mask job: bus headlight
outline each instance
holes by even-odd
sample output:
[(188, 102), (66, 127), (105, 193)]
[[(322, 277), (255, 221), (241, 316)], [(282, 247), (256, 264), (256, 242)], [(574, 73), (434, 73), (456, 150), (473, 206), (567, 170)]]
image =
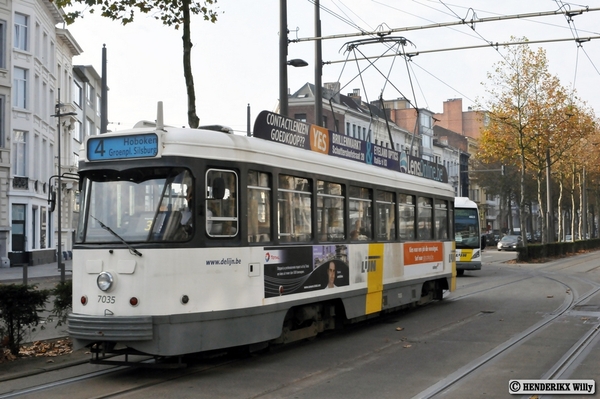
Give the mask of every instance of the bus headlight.
[(98, 275), (97, 280), (97, 285), (99, 289), (103, 291), (107, 291), (112, 287), (114, 280), (114, 279), (111, 273), (107, 272), (102, 272)]

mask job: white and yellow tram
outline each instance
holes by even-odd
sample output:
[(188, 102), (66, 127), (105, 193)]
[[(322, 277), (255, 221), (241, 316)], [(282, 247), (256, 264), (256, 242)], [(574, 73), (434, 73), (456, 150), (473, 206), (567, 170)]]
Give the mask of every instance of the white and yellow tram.
[(465, 270), (481, 270), (482, 262), (482, 252), (486, 245), (485, 237), (483, 239), (480, 224), (480, 215), (477, 203), (466, 197), (455, 197), (455, 218), (454, 223), (456, 251), (456, 267), (458, 276), (462, 276)]
[(253, 137), (234, 135), (223, 129), (189, 129), (164, 126), (160, 114), (156, 126), (147, 126), (87, 138), (80, 164), (81, 206), (73, 258), (73, 310), (68, 319), (68, 331), (77, 347), (94, 345), (109, 353), (117, 346), (156, 356), (171, 356), (230, 347), (292, 341), (310, 337), (344, 322), (359, 320), (405, 306), (442, 298), (444, 290), (453, 290), (456, 275), (452, 225), (454, 193), (445, 180), (444, 168), (347, 136), (264, 111), (258, 116)]

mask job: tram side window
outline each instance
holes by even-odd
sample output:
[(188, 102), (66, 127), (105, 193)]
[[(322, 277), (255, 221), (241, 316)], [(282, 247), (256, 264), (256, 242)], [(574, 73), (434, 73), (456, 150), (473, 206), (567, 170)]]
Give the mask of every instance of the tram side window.
[(399, 235), (401, 240), (406, 241), (414, 240), (416, 236), (415, 233), (415, 200), (414, 196), (405, 194), (400, 194), (398, 197), (399, 229)]
[(311, 226), (312, 214), (312, 193), (310, 181), (304, 178), (286, 175), (280, 175), (278, 180), (279, 184), (278, 191), (278, 237), (281, 242), (309, 242), (312, 238), (312, 230)]
[(349, 204), (350, 226), (350, 240), (372, 240), (372, 193), (370, 189), (352, 186), (349, 188)]
[(448, 205), (447, 201), (441, 200), (435, 200), (435, 226), (437, 234), (436, 237), (438, 239), (447, 240), (449, 228), (448, 223)]
[(250, 170), (248, 174), (248, 242), (260, 242), (271, 241), (271, 217), (270, 213), (271, 209), (271, 191), (270, 176), (266, 173)]
[(238, 231), (238, 215), (237, 174), (232, 171), (215, 169), (207, 170), (206, 177), (206, 231), (209, 236), (214, 237), (232, 237), (236, 235)]
[(345, 199), (342, 184), (334, 183), (323, 181), (318, 181), (317, 186), (317, 228), (319, 241), (341, 241), (345, 240), (344, 215), (344, 201)]
[(418, 222), (418, 236), (420, 240), (429, 240), (433, 238), (433, 200), (430, 198), (422, 197), (418, 197), (417, 224)]
[(378, 229), (378, 239), (383, 240), (393, 240), (396, 238), (395, 217), (395, 209), (394, 192), (377, 191), (377, 207)]

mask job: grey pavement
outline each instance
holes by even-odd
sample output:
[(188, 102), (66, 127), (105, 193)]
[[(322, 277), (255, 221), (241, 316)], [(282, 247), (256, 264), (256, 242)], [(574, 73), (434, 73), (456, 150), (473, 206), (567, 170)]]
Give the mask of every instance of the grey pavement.
[[(11, 283), (20, 284), (24, 282), (24, 276), (26, 276), (28, 284), (38, 283), (48, 281), (60, 282), (61, 272), (56, 261), (53, 263), (43, 264), (31, 266), (20, 266), (4, 268), (0, 266), (0, 283)], [(65, 268), (65, 279), (70, 281), (72, 273), (72, 260), (63, 261)]]

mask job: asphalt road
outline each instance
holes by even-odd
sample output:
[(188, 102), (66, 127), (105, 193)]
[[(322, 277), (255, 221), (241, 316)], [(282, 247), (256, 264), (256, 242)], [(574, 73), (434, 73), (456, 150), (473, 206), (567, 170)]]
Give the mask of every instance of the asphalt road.
[[(516, 255), (491, 249), (484, 252), (484, 265), (481, 271), (468, 272), (458, 279), (457, 290), (441, 301), (417, 309), (400, 312), (339, 331), (325, 333), (313, 340), (290, 345), (251, 356), (228, 356), (197, 360), (188, 359), (189, 368), (172, 370), (120, 369), (108, 370), (108, 366), (86, 365), (53, 373), (53, 384), (30, 393), (26, 397), (60, 398), (67, 392), (70, 398), (87, 398), (92, 391), (95, 397), (145, 398), (150, 397), (207, 398), (468, 398), (482, 397), (493, 398), (529, 397), (533, 395), (510, 395), (508, 386), (511, 379), (600, 380), (600, 251), (540, 264), (506, 263)], [(17, 382), (4, 381), (0, 395), (16, 388)], [(589, 394), (568, 397), (590, 398)], [(77, 381), (63, 379), (78, 375)], [(108, 374), (86, 374), (94, 371)]]

